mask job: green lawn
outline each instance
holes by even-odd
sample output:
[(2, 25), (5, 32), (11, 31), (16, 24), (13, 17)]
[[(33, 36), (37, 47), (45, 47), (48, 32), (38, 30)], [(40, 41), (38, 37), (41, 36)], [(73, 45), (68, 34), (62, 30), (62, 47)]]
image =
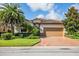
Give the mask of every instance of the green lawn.
[(68, 35), (70, 34), (64, 35), (72, 39), (78, 39), (79, 41), (79, 33), (75, 33), (72, 35)]
[(5, 46), (32, 46), (38, 43), (39, 41), (40, 43), (40, 39), (33, 39), (21, 38), (16, 38), (18, 39), (8, 40), (0, 40), (0, 47)]

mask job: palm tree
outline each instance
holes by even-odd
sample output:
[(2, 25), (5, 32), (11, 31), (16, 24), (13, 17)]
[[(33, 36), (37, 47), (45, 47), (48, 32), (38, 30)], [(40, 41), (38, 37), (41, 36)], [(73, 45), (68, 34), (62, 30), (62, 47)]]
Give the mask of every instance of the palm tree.
[(25, 18), (22, 11), (21, 10), (19, 4), (9, 3), (10, 4), (5, 3), (7, 4), (2, 4), (2, 7), (0, 7), (0, 21), (1, 19), (6, 26), (9, 24), (11, 27), (11, 32), (14, 33), (14, 26), (18, 24), (21, 24), (24, 20)]

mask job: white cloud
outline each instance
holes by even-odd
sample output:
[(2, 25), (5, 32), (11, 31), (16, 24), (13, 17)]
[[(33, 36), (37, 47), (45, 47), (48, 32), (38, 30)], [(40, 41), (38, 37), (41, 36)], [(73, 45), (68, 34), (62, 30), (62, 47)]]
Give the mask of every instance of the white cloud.
[(5, 3), (0, 3), (0, 11), (4, 10), (1, 8), (5, 6), (2, 5)]
[(54, 10), (51, 11), (46, 15), (46, 19), (57, 19), (58, 18), (56, 12), (55, 14)]
[(41, 14), (36, 17), (37, 18), (44, 18), (45, 16)]
[(54, 4), (50, 3), (27, 3), (27, 4), (33, 11), (40, 10), (47, 11), (48, 13), (46, 16), (42, 14), (37, 15), (36, 18), (40, 18), (51, 19), (55, 19), (59, 20), (63, 18), (59, 15), (59, 13), (53, 10), (55, 9)]
[(62, 18), (56, 11), (52, 10), (46, 15), (46, 19), (53, 19), (58, 20), (62, 20)]
[(51, 10), (46, 16), (42, 14), (36, 16), (36, 18), (43, 18), (49, 20), (47, 19), (56, 20), (62, 20), (62, 18), (58, 13), (53, 10)]
[(3, 4), (5, 3), (0, 3), (0, 7), (3, 7)]
[(31, 9), (37, 11), (35, 10), (40, 10), (47, 11), (51, 9), (52, 7), (53, 5), (54, 7), (54, 4), (48, 3), (27, 3), (27, 4)]

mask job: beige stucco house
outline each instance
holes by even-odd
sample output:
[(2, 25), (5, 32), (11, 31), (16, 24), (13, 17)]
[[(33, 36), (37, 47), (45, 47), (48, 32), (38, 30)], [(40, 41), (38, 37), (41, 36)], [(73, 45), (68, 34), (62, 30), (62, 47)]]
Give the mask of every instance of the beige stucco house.
[[(0, 22), (0, 33), (8, 32), (11, 31), (11, 25), (10, 24), (6, 24), (8, 25), (6, 26), (7, 25), (2, 22)], [(18, 30), (15, 25), (14, 27), (14, 32), (17, 32)]]
[[(4, 33), (10, 31), (11, 31), (11, 25), (9, 24), (8, 23), (6, 27), (6, 24), (2, 23), (4, 22), (0, 22), (0, 33)], [(21, 30), (23, 28), (18, 25), (14, 25), (14, 33), (21, 33)], [(27, 23), (30, 23), (32, 25), (34, 24), (30, 21), (28, 20), (24, 21)]]
[(50, 20), (47, 20), (39, 18), (38, 20), (38, 18), (36, 19), (31, 22), (35, 23), (33, 24), (39, 27), (40, 29), (40, 35), (43, 36), (51, 37), (56, 36), (64, 36), (64, 26), (62, 21), (49, 19)]
[[(50, 20), (40, 19), (42, 18), (37, 18), (31, 21), (31, 23), (32, 23), (36, 26), (40, 28), (40, 34), (39, 32), (40, 36), (52, 37), (55, 36), (64, 36), (64, 26), (62, 21), (49, 19)], [(7, 28), (3, 23), (0, 23), (0, 32), (5, 32), (11, 29), (9, 25)], [(30, 21), (29, 20), (29, 22), (30, 22)], [(6, 31), (5, 29), (6, 28)], [(16, 31), (15, 30), (15, 32), (16, 32)]]

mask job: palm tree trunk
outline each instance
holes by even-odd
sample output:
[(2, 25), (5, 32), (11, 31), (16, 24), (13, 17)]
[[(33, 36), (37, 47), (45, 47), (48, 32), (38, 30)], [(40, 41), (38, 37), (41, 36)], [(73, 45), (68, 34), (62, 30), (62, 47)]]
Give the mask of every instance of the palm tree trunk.
[(11, 25), (11, 31), (14, 35), (14, 26), (12, 22)]

